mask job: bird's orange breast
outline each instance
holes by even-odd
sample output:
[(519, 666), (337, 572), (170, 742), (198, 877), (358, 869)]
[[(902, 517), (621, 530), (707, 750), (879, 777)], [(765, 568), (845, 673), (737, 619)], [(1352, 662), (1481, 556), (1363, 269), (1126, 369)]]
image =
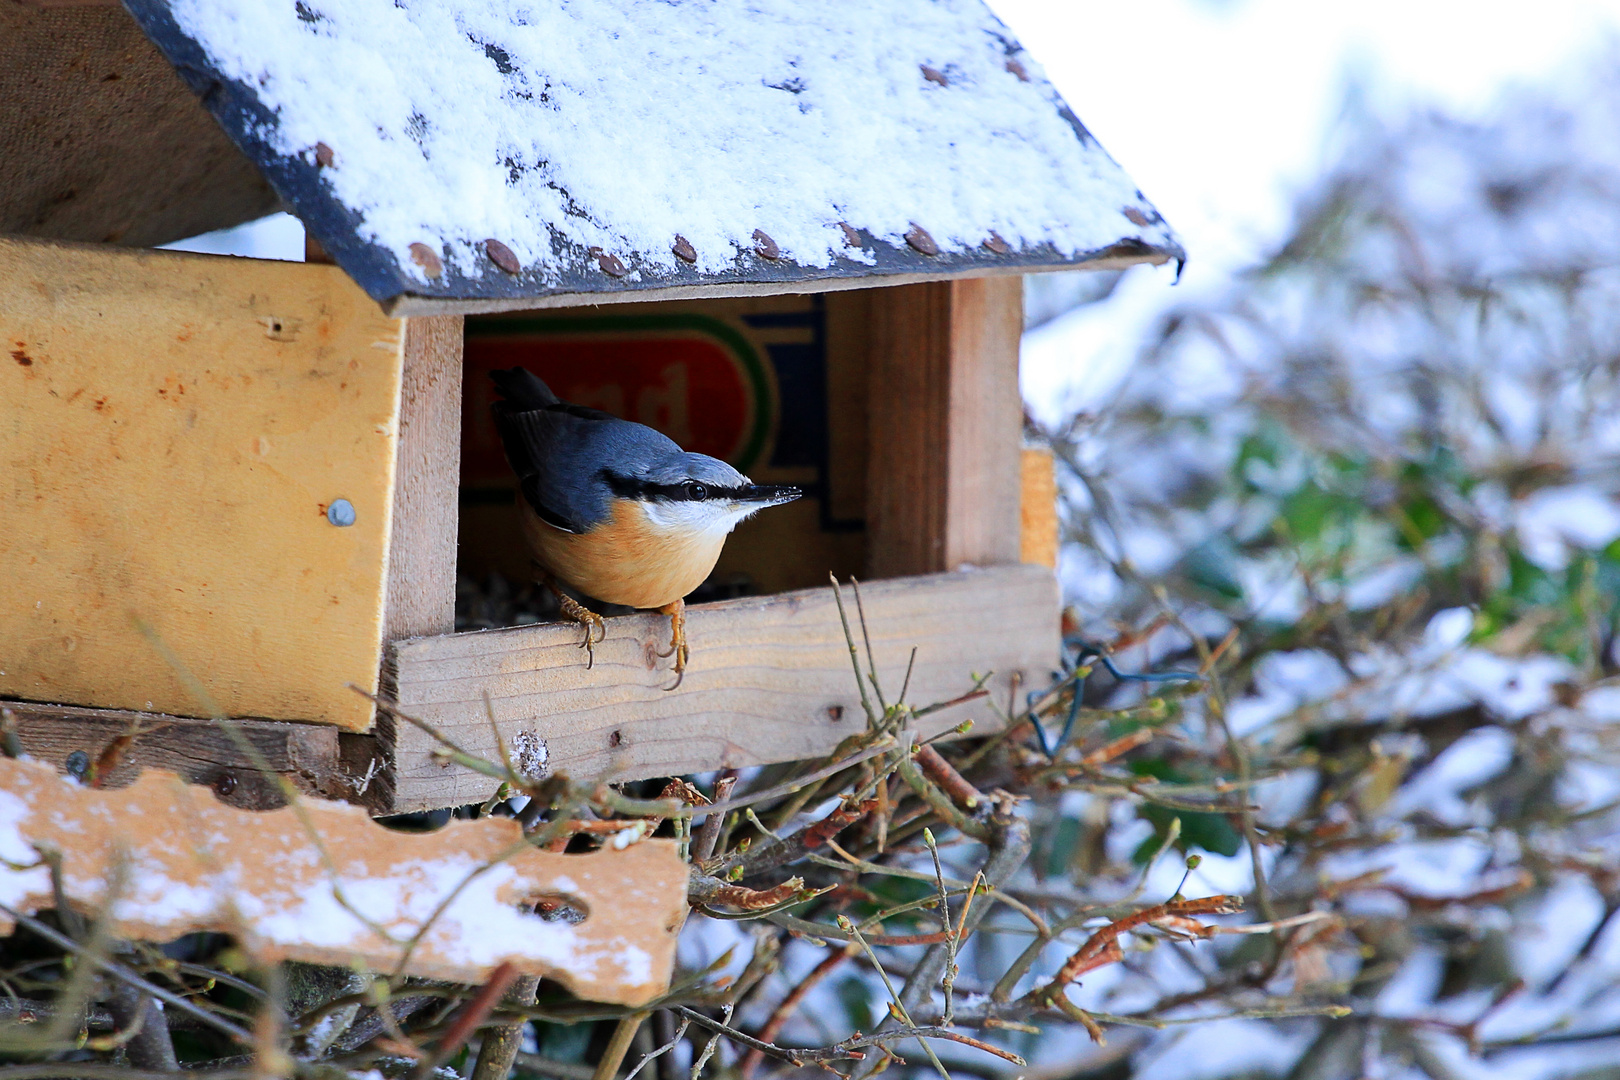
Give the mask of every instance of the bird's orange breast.
[(537, 560), (559, 580), (601, 601), (646, 609), (661, 607), (681, 599), (703, 582), (713, 570), (724, 544), (725, 532), (677, 533), (650, 523), (642, 506), (631, 500), (617, 500), (608, 520), (585, 534), (568, 533), (543, 523), (526, 503), (521, 505), (525, 535)]

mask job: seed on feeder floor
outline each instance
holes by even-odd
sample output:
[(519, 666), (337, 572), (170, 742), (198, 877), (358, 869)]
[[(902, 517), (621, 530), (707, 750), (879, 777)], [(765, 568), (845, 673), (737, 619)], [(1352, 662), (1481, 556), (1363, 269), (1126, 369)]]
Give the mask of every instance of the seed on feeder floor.
[(858, 248), (862, 246), (861, 240), (858, 232), (852, 226), (845, 222), (840, 222), (839, 225), (844, 235), (846, 246)]
[(999, 255), (1005, 255), (1010, 253), (1012, 249), (1009, 243), (996, 232), (992, 231), (988, 238), (984, 240), (983, 245), (992, 252)]
[(498, 240), (491, 238), (484, 242), (486, 252), (490, 259), (501, 269), (510, 274), (518, 274), (521, 270), (521, 263), (511, 249)]
[(927, 65), (921, 65), (921, 71), (925, 79), (930, 82), (934, 83), (943, 87), (949, 87), (949, 81), (946, 75), (937, 69)]
[(1134, 224), (1143, 227), (1150, 225), (1150, 219), (1140, 210), (1133, 206), (1128, 206), (1123, 208), (1122, 212), (1125, 217)]
[(315, 158), (319, 167), (328, 168), (334, 164), (334, 151), (329, 145), (323, 142), (317, 142), (315, 149)]
[(421, 268), (428, 278), (437, 280), (442, 274), (443, 266), (439, 255), (429, 246), (420, 242), (416, 242), (409, 245), (412, 261)]
[(628, 274), (628, 270), (618, 257), (610, 253), (597, 251), (596, 255), (599, 268), (610, 276), (617, 278), (623, 278)]
[(766, 259), (775, 260), (780, 260), (783, 256), (776, 242), (767, 234), (757, 228), (752, 235), (757, 253)]
[(1019, 60), (1015, 58), (1008, 58), (1005, 64), (1005, 69), (1016, 76), (1020, 81), (1027, 82), (1031, 81), (1027, 70)]
[(677, 234), (672, 250), (676, 257), (687, 263), (692, 264), (697, 261), (697, 254), (694, 247), (685, 237)]
[(927, 231), (917, 223), (911, 223), (911, 227), (904, 235), (906, 242), (915, 250), (925, 255), (934, 256), (939, 254), (938, 245)]

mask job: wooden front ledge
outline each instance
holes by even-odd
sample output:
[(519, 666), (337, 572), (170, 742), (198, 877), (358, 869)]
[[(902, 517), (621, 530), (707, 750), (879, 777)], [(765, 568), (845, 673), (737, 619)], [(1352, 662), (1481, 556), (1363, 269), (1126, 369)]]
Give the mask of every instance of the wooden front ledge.
[[(390, 645), (389, 681), (402, 712), (426, 720), (467, 751), (499, 762), (489, 711), (515, 764), (533, 774), (562, 771), (573, 777), (620, 781), (803, 759), (825, 754), (866, 722), (831, 586), (694, 607), (687, 618), (692, 659), (683, 685), (669, 693), (670, 663), (654, 654), (668, 646), (669, 618), (644, 614), (612, 618), (588, 669), (579, 626), (557, 623), (403, 640)], [(970, 691), (975, 674), (995, 672), (987, 685), (1003, 710), (1015, 688), (1041, 688), (1050, 680), (1059, 652), (1059, 596), (1053, 572), (1043, 566), (1014, 565), (871, 582), (861, 588), (879, 680), (891, 701), (899, 693), (913, 646), (917, 654), (907, 701), (922, 706)], [(412, 724), (394, 726), (393, 810), (406, 811), (481, 801), (495, 790), (492, 779), (433, 759), (438, 743)], [(917, 726), (925, 737), (972, 718), (976, 732), (997, 729), (996, 712), (981, 698), (928, 716)], [(860, 643), (854, 593), (844, 588), (845, 607)]]

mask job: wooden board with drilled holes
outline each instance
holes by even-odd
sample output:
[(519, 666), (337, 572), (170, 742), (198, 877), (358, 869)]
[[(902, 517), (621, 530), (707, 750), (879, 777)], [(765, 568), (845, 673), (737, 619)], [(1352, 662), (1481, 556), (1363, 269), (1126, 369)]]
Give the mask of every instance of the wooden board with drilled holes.
[[(389, 319), (336, 267), (41, 242), (0, 240), (0, 517), (0, 695), (62, 703), (200, 715), (209, 711), (136, 624), (147, 624), (227, 714), (320, 721), (356, 730), (369, 726), (372, 708), (344, 684), (374, 685), (381, 648), (403, 357), (402, 323)], [(341, 497), (357, 512), (350, 528), (330, 524), (326, 507)]]
[[(482, 983), (503, 960), (526, 974), (550, 976), (584, 999), (642, 1005), (667, 988), (686, 905), (687, 868), (672, 841), (650, 840), (579, 855), (546, 852), (522, 841), (520, 825), (508, 817), (456, 822), (428, 834), (391, 831), (371, 821), (359, 807), (310, 799), (297, 808), (255, 813), (222, 805), (204, 788), (185, 784), (171, 772), (146, 772), (130, 787), (108, 791), (82, 787), (42, 764), (0, 759), (0, 903), (23, 913), (56, 905), (51, 876), (36, 850), (57, 851), (69, 900), (82, 911), (101, 911), (123, 878), (107, 931), (115, 937), (163, 942), (203, 929), (235, 934), (245, 951), (266, 962), (292, 959), (386, 973), (401, 965), (406, 974), (465, 983)], [(581, 921), (546, 920), (534, 911), (540, 900), (561, 900), (584, 915)], [(431, 927), (407, 958), (403, 946), (431, 919)], [(11, 933), (11, 920), (0, 912), (0, 934)]]
[[(428, 721), (466, 750), (498, 762), (489, 709), (516, 764), (526, 771), (625, 780), (808, 758), (826, 753), (865, 722), (831, 587), (696, 606), (689, 610), (688, 634), (693, 656), (683, 685), (671, 692), (669, 662), (654, 655), (667, 643), (669, 619), (650, 614), (610, 618), (591, 667), (578, 647), (582, 631), (572, 624), (549, 624), (409, 640), (391, 645), (395, 690), (402, 711)], [(975, 673), (995, 672), (988, 685), (1003, 710), (1014, 689), (1045, 686), (1058, 656), (1058, 593), (1053, 574), (1042, 566), (1005, 566), (864, 584), (861, 591), (879, 678), (890, 699), (900, 691), (912, 647), (918, 650), (907, 700), (921, 705), (955, 697), (972, 688)], [(435, 740), (410, 723), (395, 724), (395, 810), (462, 804), (489, 797), (495, 781), (461, 767), (434, 760)], [(972, 718), (976, 731), (994, 730), (996, 714), (982, 698), (929, 716), (917, 725), (927, 735)], [(856, 618), (853, 593), (845, 587), (845, 603), (852, 623)]]

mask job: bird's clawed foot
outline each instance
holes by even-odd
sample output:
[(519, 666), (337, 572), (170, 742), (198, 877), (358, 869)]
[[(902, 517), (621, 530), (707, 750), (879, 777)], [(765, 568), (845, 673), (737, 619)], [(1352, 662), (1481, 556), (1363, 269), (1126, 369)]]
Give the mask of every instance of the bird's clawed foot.
[(543, 571), (538, 571), (539, 578), (554, 594), (558, 601), (560, 612), (565, 618), (583, 624), (585, 631), (584, 638), (579, 647), (585, 649), (588, 655), (587, 670), (594, 666), (594, 646), (606, 638), (605, 623), (602, 616), (590, 610), (566, 594), (551, 575)]
[(674, 657), (675, 682), (665, 689), (672, 692), (681, 685), (690, 653), (685, 632), (685, 605), (683, 599), (657, 609), (660, 614), (668, 614), (671, 618), (671, 631), (672, 635), (670, 649), (656, 654), (661, 657)]
[(559, 605), (563, 616), (584, 625), (585, 632), (584, 638), (579, 647), (585, 649), (588, 655), (587, 668), (590, 669), (594, 663), (594, 645), (606, 639), (605, 623), (602, 616), (588, 609), (571, 598), (559, 593)]

